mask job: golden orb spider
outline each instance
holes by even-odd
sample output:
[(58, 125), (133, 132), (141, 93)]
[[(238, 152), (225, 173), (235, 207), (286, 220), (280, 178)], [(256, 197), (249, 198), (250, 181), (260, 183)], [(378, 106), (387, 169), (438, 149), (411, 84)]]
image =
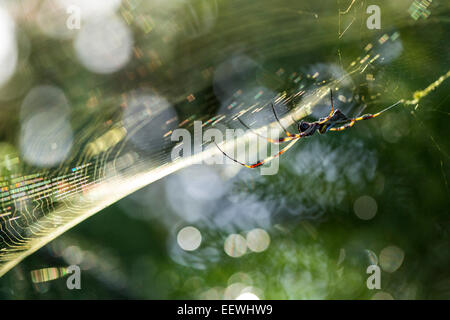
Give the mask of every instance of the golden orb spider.
[[(277, 121), (286, 134), (288, 136), (276, 140), (268, 138), (254, 131), (239, 118), (240, 123), (255, 134), (269, 142), (278, 144), (289, 141), (292, 141), (276, 154), (269, 157), (254, 164), (249, 165), (241, 162), (233, 158), (227, 154), (214, 142), (219, 150), (228, 158), (239, 164), (248, 168), (256, 168), (278, 157), (290, 148), (301, 138), (310, 136), (317, 132), (323, 134), (329, 131), (342, 131), (353, 126), (358, 121), (371, 119), (376, 117), (388, 110), (396, 106), (402, 102), (401, 100), (377, 113), (373, 114), (367, 114), (354, 118), (349, 118), (342, 112), (338, 109), (335, 110), (334, 106), (332, 89), (330, 89), (331, 110), (328, 116), (313, 122), (305, 122), (307, 121), (296, 122), (298, 126), (298, 133), (294, 134), (288, 131), (281, 123), (275, 110), (273, 103), (270, 105)], [(338, 125), (344, 123), (344, 125)]]

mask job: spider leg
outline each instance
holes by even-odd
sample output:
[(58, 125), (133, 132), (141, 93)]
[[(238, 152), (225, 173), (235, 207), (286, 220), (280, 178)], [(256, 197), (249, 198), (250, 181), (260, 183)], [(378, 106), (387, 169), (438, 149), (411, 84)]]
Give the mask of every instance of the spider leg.
[(334, 127), (334, 128), (332, 127), (327, 130), (332, 131), (342, 131), (348, 128), (352, 127), (357, 120), (353, 119), (350, 119), (349, 118), (350, 122), (342, 126), (338, 127)]
[(328, 131), (341, 131), (351, 127), (358, 121), (371, 119), (380, 115), (383, 112), (378, 112), (380, 113), (372, 114), (366, 114), (362, 116), (355, 118), (348, 119), (347, 121), (351, 121), (350, 122), (342, 126), (338, 127), (332, 127), (327, 130)]
[(291, 133), (284, 127), (279, 119), (274, 107), (273, 103), (271, 103), (271, 107), (275, 117), (280, 126), (285, 132), (288, 137), (295, 137), (296, 135)]
[(322, 120), (317, 123), (321, 124), (325, 123), (333, 116), (334, 110), (334, 106), (332, 90), (330, 88), (330, 94), (331, 106), (331, 110), (328, 116)]
[(296, 123), (298, 126), (300, 123), (300, 121), (296, 120), (291, 116), (292, 121)]
[(293, 135), (288, 137), (280, 138), (275, 140), (264, 136), (258, 133), (245, 124), (240, 118), (237, 118), (241, 124), (253, 133), (258, 136), (262, 138), (267, 140), (267, 141), (275, 144), (279, 144), (288, 141), (290, 141), (296, 138), (296, 135)]
[[(402, 102), (401, 100), (396, 103), (382, 110), (377, 113), (373, 114), (367, 114), (357, 117), (349, 119), (347, 120), (351, 122), (350, 123), (358, 121), (371, 119), (377, 117), (386, 111), (396, 106)], [(331, 128), (328, 130), (333, 131), (341, 131), (336, 129), (338, 129), (338, 128)], [(352, 126), (353, 124), (349, 125)], [(340, 128), (342, 127), (338, 127)]]
[(295, 139), (294, 139), (287, 145), (277, 153), (269, 157), (254, 164), (246, 164), (237, 160), (233, 158), (227, 154), (218, 146), (216, 142), (213, 143), (215, 143), (217, 148), (228, 158), (239, 164), (248, 168), (255, 168), (260, 166), (264, 164), (265, 163), (269, 162), (278, 157), (285, 152), (295, 144), (299, 139), (299, 138)]

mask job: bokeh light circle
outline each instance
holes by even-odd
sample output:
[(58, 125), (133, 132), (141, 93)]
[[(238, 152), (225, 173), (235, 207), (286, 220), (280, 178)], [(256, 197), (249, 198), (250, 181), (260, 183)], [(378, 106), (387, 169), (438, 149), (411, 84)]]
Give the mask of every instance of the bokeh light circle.
[(42, 167), (52, 167), (62, 162), (68, 157), (73, 145), (73, 131), (70, 122), (70, 106), (62, 90), (53, 86), (38, 86), (29, 91), (21, 106), (20, 115), (21, 120), (20, 147), (21, 153), (24, 159), (30, 164)]
[(385, 271), (390, 273), (394, 272), (399, 269), (403, 262), (405, 256), (404, 251), (400, 248), (396, 246), (388, 246), (381, 250), (379, 257), (380, 263), (381, 268)]
[(146, 88), (129, 92), (124, 97), (124, 103), (126, 107), (124, 111), (122, 120), (132, 143), (141, 150), (153, 150), (162, 148), (167, 142), (161, 138), (170, 130), (174, 129), (177, 125), (177, 121), (171, 121), (177, 119), (177, 115), (171, 103), (164, 97), (157, 94), (150, 88)]
[(375, 217), (375, 216), (377, 212), (377, 202), (371, 197), (366, 195), (360, 197), (355, 201), (354, 206), (354, 211), (357, 217), (363, 220), (369, 220)]
[(74, 45), (77, 56), (82, 65), (92, 72), (103, 74), (107, 74), (115, 72), (121, 69), (128, 63), (131, 58), (133, 43), (133, 36), (127, 25), (120, 19), (113, 15), (101, 17), (91, 20), (86, 23), (77, 35)]
[(15, 35), (15, 25), (14, 21), (10, 16), (7, 11), (0, 6), (0, 37), (1, 41), (0, 52), (0, 87), (9, 80), (15, 71), (17, 63), (18, 55), (17, 45)]
[(253, 293), (249, 292), (243, 292), (245, 293), (241, 293), (235, 300), (260, 300), (258, 296)]
[(246, 253), (247, 247), (246, 240), (242, 235), (236, 234), (230, 234), (225, 241), (224, 248), (225, 252), (231, 257), (237, 258), (242, 256)]
[(247, 246), (249, 249), (255, 252), (262, 252), (266, 250), (269, 246), (270, 244), (270, 238), (269, 234), (263, 229), (257, 228), (252, 230), (246, 235)]
[(379, 291), (372, 296), (371, 300), (394, 300), (393, 296), (389, 293), (383, 291)]
[(188, 251), (193, 251), (197, 249), (200, 245), (202, 241), (202, 237), (200, 231), (196, 228), (191, 226), (187, 226), (182, 229), (178, 232), (177, 238), (177, 242), (178, 244), (183, 250)]

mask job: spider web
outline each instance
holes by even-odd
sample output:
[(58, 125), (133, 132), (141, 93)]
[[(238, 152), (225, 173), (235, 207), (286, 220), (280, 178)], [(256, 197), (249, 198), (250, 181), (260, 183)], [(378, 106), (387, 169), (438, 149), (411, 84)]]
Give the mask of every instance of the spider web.
[[(450, 73), (429, 75), (423, 88), (409, 89), (400, 79), (406, 72), (396, 65), (393, 74), (388, 69), (408, 47), (402, 40), (402, 32), (407, 33), (412, 17), (403, 9), (395, 9), (386, 4), (384, 23), (389, 24), (381, 32), (366, 30), (365, 1), (352, 0), (349, 4), (339, 3), (327, 6), (285, 1), (287, 9), (273, 8), (270, 2), (264, 3), (265, 13), (254, 20), (237, 18), (244, 16), (256, 17), (254, 4), (242, 3), (227, 6), (218, 1), (201, 2), (189, 8), (190, 14), (185, 18), (183, 5), (167, 10), (171, 22), (180, 17), (180, 33), (155, 28), (149, 39), (146, 32), (152, 28), (151, 8), (121, 8), (122, 17), (129, 17), (131, 26), (136, 30), (135, 61), (110, 82), (96, 83), (93, 75), (78, 72), (76, 65), (56, 76), (73, 102), (71, 117), (73, 136), (70, 153), (56, 165), (38, 166), (25, 158), (10, 132), (20, 130), (18, 126), (4, 124), (15, 121), (20, 104), (9, 102), (11, 107), (2, 113), (2, 144), (0, 188), (0, 276), (23, 259), (78, 223), (131, 193), (173, 172), (221, 153), (212, 147), (190, 157), (171, 160), (171, 154), (174, 144), (169, 137), (178, 127), (193, 131), (194, 121), (202, 121), (204, 130), (214, 127), (239, 127), (238, 117), (257, 130), (279, 128), (268, 106), (273, 100), (280, 109), (285, 127), (307, 116), (319, 117), (329, 110), (328, 90), (336, 91), (336, 104), (348, 114), (355, 114), (366, 109), (377, 111), (389, 104), (402, 99), (403, 106), (411, 109), (419, 105), (445, 82)], [(35, 50), (36, 61), (30, 61), (38, 70), (38, 77), (44, 79), (49, 76), (42, 68), (48, 61), (57, 66), (65, 62), (59, 43), (51, 43)], [(445, 12), (435, 9), (432, 18), (418, 21), (419, 28), (431, 28), (444, 20)], [(165, 55), (167, 41), (178, 44), (186, 54)], [(433, 143), (442, 155), (441, 166), (447, 189), (449, 185), (443, 168), (449, 157), (430, 134)], [(46, 137), (40, 141), (31, 139), (35, 152), (48, 152)], [(426, 59), (431, 60), (437, 55), (439, 41), (430, 44)], [(254, 134), (247, 133), (237, 139), (237, 144), (255, 140)], [(310, 58), (321, 48), (328, 48), (332, 54), (324, 54), (318, 59)], [(241, 32), (250, 40), (246, 43), (239, 39)], [(40, 34), (30, 34), (39, 41), (45, 41)], [(271, 31), (266, 33), (260, 31), (269, 26)], [(449, 115), (436, 107), (434, 111)], [(309, 62), (298, 61), (300, 56)]]

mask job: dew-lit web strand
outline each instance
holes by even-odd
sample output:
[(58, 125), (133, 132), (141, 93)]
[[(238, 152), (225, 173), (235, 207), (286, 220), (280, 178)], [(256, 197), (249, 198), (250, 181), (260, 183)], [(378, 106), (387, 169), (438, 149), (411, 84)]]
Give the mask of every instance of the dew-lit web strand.
[[(418, 119), (414, 111), (411, 112), (411, 113), (415, 119), (419, 122), (419, 125), (424, 129), (422, 130), (426, 131), (431, 141), (440, 154), (441, 155), (442, 155), (449, 160), (450, 156), (446, 153), (442, 149), (433, 136), (429, 133), (429, 129), (427, 128), (426, 127), (424, 123)], [(444, 181), (444, 185), (445, 183), (447, 193), (450, 195), (450, 190), (443, 166), (443, 161), (441, 156), (440, 158), (440, 163), (441, 171)]]

